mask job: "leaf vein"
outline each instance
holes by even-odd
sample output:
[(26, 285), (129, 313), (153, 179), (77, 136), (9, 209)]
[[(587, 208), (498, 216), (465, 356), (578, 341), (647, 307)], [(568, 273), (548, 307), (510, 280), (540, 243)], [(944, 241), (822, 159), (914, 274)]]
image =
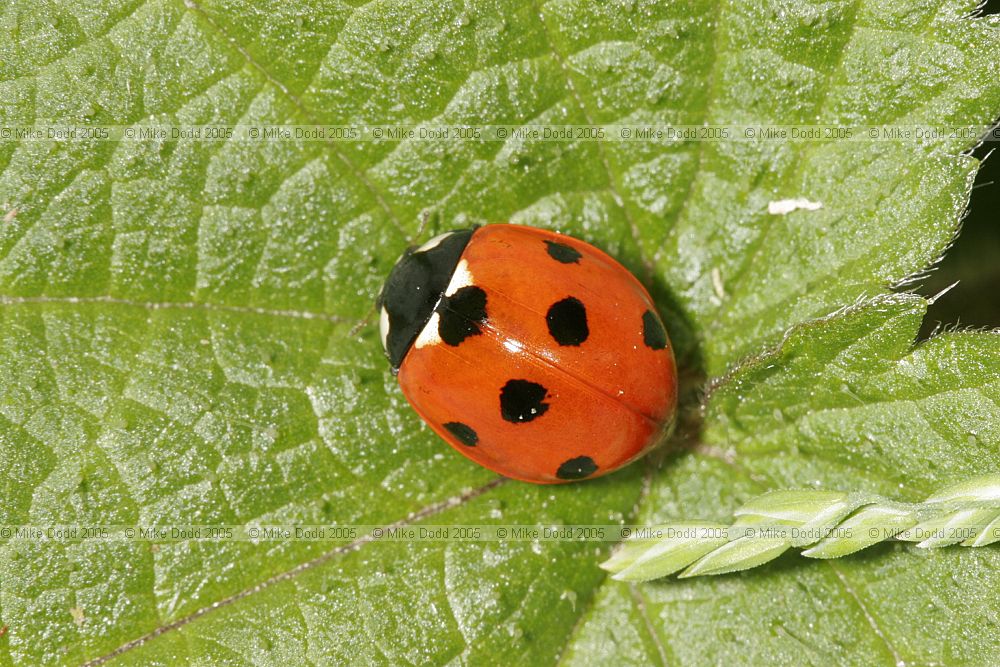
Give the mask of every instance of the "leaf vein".
[[(335, 548), (285, 571), (272, 576), (256, 585), (219, 600), (147, 633), (122, 645), (110, 652), (87, 662), (83, 667), (97, 667), (116, 657), (140, 646), (157, 637), (185, 626), (193, 621), (217, 610), (233, 604), (280, 583), (288, 581), (329, 561), (338, 556), (355, 551), (375, 540), (371, 535), (366, 535), (350, 543)], [(395, 522), (385, 525), (386, 529), (402, 527), (460, 506), (482, 495), (507, 482), (507, 478), (497, 478), (479, 487), (469, 490), (461, 494), (427, 506)]]

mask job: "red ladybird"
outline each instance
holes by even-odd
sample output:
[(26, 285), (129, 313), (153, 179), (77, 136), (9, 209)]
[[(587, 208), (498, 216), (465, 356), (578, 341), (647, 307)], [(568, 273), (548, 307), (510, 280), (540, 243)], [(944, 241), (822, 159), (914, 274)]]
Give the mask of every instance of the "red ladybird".
[(631, 273), (603, 252), (582, 241), (548, 231), (518, 225), (498, 224), (443, 234), (405, 253), (390, 273), (379, 298), (381, 337), (405, 397), (431, 428), (465, 456), (507, 477), (538, 483), (556, 483), (600, 476), (634, 461), (658, 444), (672, 423), (676, 411), (677, 376), (669, 339), (647, 291)]

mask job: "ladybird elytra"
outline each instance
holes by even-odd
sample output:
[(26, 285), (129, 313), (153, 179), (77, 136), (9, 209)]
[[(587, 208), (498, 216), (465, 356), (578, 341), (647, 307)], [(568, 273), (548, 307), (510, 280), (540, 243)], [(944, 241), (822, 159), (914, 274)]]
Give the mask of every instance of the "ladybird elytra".
[(390, 273), (377, 300), (381, 341), (404, 396), (427, 424), (461, 454), (502, 475), (533, 483), (559, 483), (599, 477), (636, 460), (659, 444), (674, 422), (677, 397), (677, 375), (672, 347), (666, 330), (646, 289), (626, 268), (599, 249), (576, 238), (537, 228), (501, 223), (443, 233), (403, 254)]

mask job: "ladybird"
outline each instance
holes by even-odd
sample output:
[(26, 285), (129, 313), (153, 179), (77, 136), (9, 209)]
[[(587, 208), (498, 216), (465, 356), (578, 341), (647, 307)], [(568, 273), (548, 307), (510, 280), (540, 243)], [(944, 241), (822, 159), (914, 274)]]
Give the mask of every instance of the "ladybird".
[(461, 454), (500, 474), (532, 483), (559, 483), (597, 477), (621, 468), (649, 451), (666, 435), (675, 418), (677, 394), (676, 366), (668, 335), (646, 289), (627, 269), (599, 249), (575, 238), (536, 228), (511, 224), (493, 224), (445, 233), (405, 252), (392, 269), (377, 300), (382, 344), (405, 397), (427, 424)]

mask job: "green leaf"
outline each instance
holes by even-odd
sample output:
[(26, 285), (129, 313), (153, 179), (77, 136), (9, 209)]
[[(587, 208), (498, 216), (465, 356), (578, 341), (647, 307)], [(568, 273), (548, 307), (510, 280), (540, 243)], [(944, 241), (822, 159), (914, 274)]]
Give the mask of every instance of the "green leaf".
[[(946, 248), (964, 208), (978, 163), (962, 153), (975, 139), (945, 137), (924, 142), (581, 142), (41, 141), (0, 141), (0, 524), (262, 523), (419, 524), (665, 523), (687, 515), (722, 521), (743, 501), (768, 489), (807, 485), (912, 498), (998, 464), (996, 336), (950, 333), (910, 350), (925, 305), (914, 297), (886, 297), (824, 317), (921, 271)], [(583, 2), (320, 2), (14, 0), (1, 9), (0, 124), (644, 123), (986, 124), (1000, 111), (1000, 24), (972, 17), (971, 2)], [(609, 582), (597, 566), (609, 551), (586, 542), (407, 543), (346, 538), (340, 543), (0, 541), (0, 664), (73, 664), (103, 656), (127, 663), (265, 662), (569, 662), (987, 662), (996, 643), (996, 549), (920, 550), (905, 546), (806, 567), (781, 559), (757, 571), (703, 581), (636, 584)], [(597, 481), (552, 489), (501, 481), (445, 448), (412, 414), (387, 371), (371, 322), (361, 328), (384, 275), (407, 244), (443, 228), (504, 220), (558, 229), (598, 244), (647, 280), (668, 322), (686, 377), (718, 376), (695, 447)], [(770, 215), (768, 203), (800, 197), (823, 208)]]
[[(968, 332), (942, 334), (913, 348), (913, 340), (927, 305), (920, 297), (884, 296), (794, 328), (775, 350), (748, 363), (719, 384), (708, 398), (702, 442), (664, 461), (634, 522), (664, 524), (695, 517), (726, 522), (734, 509), (765, 490), (783, 487), (815, 488), (836, 500), (835, 489), (848, 489), (916, 503), (946, 487), (1000, 469), (1000, 361), (1000, 335)], [(990, 620), (1000, 607), (991, 591), (999, 584), (996, 549), (920, 549), (905, 543), (881, 545), (842, 560), (809, 561), (791, 553), (765, 566), (736, 575), (653, 582), (634, 588), (609, 582), (597, 593), (593, 608), (575, 633), (567, 654), (579, 663), (612, 659), (621, 644), (598, 641), (611, 625), (649, 623), (653, 630), (652, 650), (633, 656), (631, 661), (656, 660), (658, 655), (684, 663), (802, 663), (804, 654), (817, 663), (829, 659), (861, 663), (922, 662), (957, 664), (988, 661), (999, 636)], [(825, 558), (846, 555), (866, 545), (822, 542), (810, 556)], [(788, 549), (789, 541), (742, 540), (731, 549)], [(868, 517), (853, 529), (878, 526), (882, 537), (894, 525), (892, 516)], [(729, 558), (753, 566), (747, 552), (720, 554), (720, 572)], [(957, 487), (954, 493), (930, 498), (936, 502), (973, 498)], [(961, 637), (960, 641), (942, 643), (940, 637)], [(913, 526), (909, 518), (897, 530)]]
[(916, 520), (910, 513), (887, 507), (865, 507), (842, 523), (847, 535), (834, 535), (827, 537), (811, 548), (804, 551), (803, 555), (818, 558), (837, 558), (848, 555), (869, 547), (912, 527)]
[[(965, 481), (934, 494), (921, 503), (903, 503), (871, 495), (855, 496), (850, 504), (843, 502), (851, 497), (846, 494), (813, 489), (773, 491), (754, 498), (733, 513), (737, 518), (731, 526), (698, 527), (706, 525), (689, 522), (657, 527), (657, 535), (628, 540), (601, 566), (622, 581), (642, 581), (673, 573), (687, 567), (679, 577), (722, 574), (754, 568), (774, 560), (791, 547), (817, 546), (802, 552), (806, 557), (831, 558), (843, 556), (892, 538), (919, 542), (919, 548), (936, 548), (960, 543), (964, 546), (984, 546), (1000, 540), (1000, 531), (993, 533), (993, 527), (1000, 524), (1000, 501), (995, 497), (1000, 475), (993, 474)], [(943, 503), (938, 498), (958, 498)]]
[(645, 581), (660, 578), (677, 572), (717, 547), (726, 543), (726, 538), (719, 536), (718, 530), (726, 529), (725, 525), (700, 522), (683, 522), (670, 527), (663, 526), (654, 528), (657, 538), (633, 538), (624, 542), (607, 561), (601, 564), (605, 570), (622, 574), (616, 578), (631, 581)]
[(783, 538), (762, 538), (740, 537), (706, 555), (681, 573), (682, 578), (702, 575), (731, 573), (755, 567), (772, 560), (790, 548), (790, 541)]

